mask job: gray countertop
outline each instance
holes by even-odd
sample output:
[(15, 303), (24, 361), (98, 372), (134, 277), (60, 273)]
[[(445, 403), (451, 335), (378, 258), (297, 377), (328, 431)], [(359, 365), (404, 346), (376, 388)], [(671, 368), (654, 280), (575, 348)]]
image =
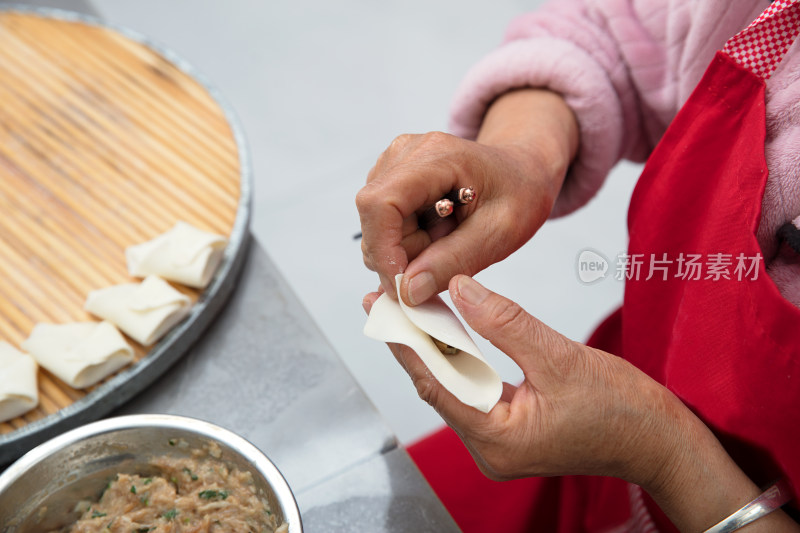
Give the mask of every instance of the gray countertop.
[(284, 475), (296, 495), (307, 532), (364, 531), (377, 532), (430, 531), (459, 531), (453, 521), (379, 415), (276, 269), (261, 245), (254, 238), (246, 265), (231, 300), (202, 338), (182, 359), (147, 390), (114, 414), (163, 413), (191, 416), (212, 422), (242, 435), (268, 455)]

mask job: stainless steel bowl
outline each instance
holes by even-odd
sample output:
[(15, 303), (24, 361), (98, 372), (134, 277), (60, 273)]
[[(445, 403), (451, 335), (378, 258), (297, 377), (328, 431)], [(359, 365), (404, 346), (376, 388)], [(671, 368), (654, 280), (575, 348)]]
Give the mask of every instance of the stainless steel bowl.
[(257, 489), (264, 494), (277, 518), (288, 523), (290, 533), (302, 533), (302, 525), (296, 501), (286, 481), (269, 459), (252, 444), (232, 432), (201, 420), (169, 415), (133, 415), (103, 420), (77, 428), (50, 440), (33, 449), (8, 468), (0, 477), (0, 530), (6, 533), (42, 532), (60, 527), (77, 519), (74, 509), (77, 501), (97, 499), (110, 478), (119, 473), (150, 475), (157, 473), (149, 463), (151, 458), (164, 455), (185, 456), (193, 449), (214, 442), (220, 446), (223, 460), (233, 467), (252, 473)]

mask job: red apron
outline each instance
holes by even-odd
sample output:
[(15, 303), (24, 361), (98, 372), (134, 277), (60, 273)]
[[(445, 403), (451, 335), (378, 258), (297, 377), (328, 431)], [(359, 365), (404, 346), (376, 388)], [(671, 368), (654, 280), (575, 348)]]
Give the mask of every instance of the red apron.
[[(734, 459), (757, 485), (787, 477), (794, 487), (800, 487), (800, 344), (797, 333), (800, 322), (800, 310), (785, 300), (767, 274), (755, 236), (768, 172), (765, 159), (765, 82), (782, 59), (800, 29), (800, 4), (791, 0), (775, 1), (751, 26), (728, 41), (652, 153), (634, 191), (628, 216), (629, 238), (624, 305), (600, 326), (588, 343), (625, 358), (672, 391), (711, 428)], [(446, 429), (409, 448), (410, 453), (464, 531), (670, 531), (674, 528), (642, 490), (614, 478), (586, 477), (521, 480), (499, 484), (483, 478), (453, 433)]]

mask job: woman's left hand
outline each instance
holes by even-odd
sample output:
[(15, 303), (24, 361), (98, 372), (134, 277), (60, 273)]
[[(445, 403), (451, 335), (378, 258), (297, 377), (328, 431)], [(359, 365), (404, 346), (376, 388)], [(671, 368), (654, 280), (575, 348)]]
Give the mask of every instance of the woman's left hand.
[[(505, 383), (501, 400), (487, 415), (460, 402), (436, 381), (414, 351), (404, 345), (390, 344), (392, 352), (411, 377), (421, 398), (430, 404), (459, 435), (480, 468), (490, 478), (500, 480), (523, 477), (579, 474), (614, 476), (643, 486), (681, 530), (704, 530), (758, 495), (758, 489), (730, 458), (709, 429), (669, 391), (623, 359), (567, 339), (525, 312), (519, 305), (485, 288), (467, 276), (454, 276), (449, 285), (450, 295), (461, 315), (473, 329), (514, 360), (524, 373), (524, 380), (518, 387)], [(374, 292), (366, 297), (363, 305), (368, 312), (378, 295)]]
[[(505, 383), (501, 400), (490, 413), (484, 414), (461, 403), (437, 382), (416, 354), (404, 345), (390, 344), (394, 354), (410, 375), (421, 398), (430, 404), (459, 434), (483, 472), (491, 478), (500, 480), (518, 477), (575, 474), (609, 475), (644, 481), (641, 466), (629, 464), (651, 446), (649, 435), (661, 432), (667, 416), (652, 409), (665, 403), (664, 393), (659, 385), (620, 358), (569, 340), (528, 314), (514, 302), (491, 292), (467, 276), (455, 276), (449, 285), (451, 297), (463, 317), (471, 327), (514, 360), (524, 373), (524, 381), (517, 387)], [(376, 295), (367, 296), (370, 307)]]

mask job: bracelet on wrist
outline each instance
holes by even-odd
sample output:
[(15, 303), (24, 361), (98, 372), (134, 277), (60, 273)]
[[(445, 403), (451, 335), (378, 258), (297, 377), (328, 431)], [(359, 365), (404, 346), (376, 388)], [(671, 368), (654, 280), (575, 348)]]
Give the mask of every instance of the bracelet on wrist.
[(705, 531), (704, 533), (728, 533), (739, 529), (779, 508), (791, 499), (791, 495), (787, 481), (784, 478), (768, 488), (759, 496), (744, 506), (728, 517)]

